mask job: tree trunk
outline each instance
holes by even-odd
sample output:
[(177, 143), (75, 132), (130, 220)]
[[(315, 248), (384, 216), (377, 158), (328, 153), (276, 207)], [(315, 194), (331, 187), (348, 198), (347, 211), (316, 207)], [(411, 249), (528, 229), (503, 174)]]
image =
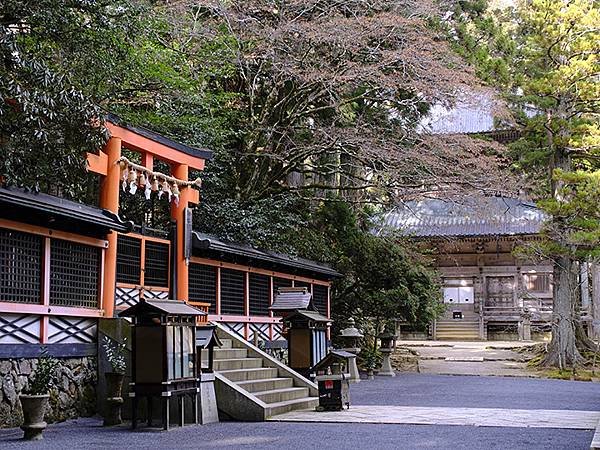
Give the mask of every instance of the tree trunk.
[(600, 261), (596, 260), (591, 266), (592, 288), (592, 329), (593, 331), (592, 336), (595, 340), (600, 338)]
[(543, 366), (552, 366), (564, 369), (584, 361), (577, 347), (576, 330), (579, 325), (577, 321), (578, 315), (576, 311), (578, 288), (576, 265), (569, 256), (560, 256), (555, 259), (554, 272), (554, 289), (553, 308), (552, 337), (547, 354), (542, 362)]
[[(574, 366), (584, 361), (578, 348), (589, 348), (590, 340), (586, 338), (580, 320), (579, 306), (580, 302), (578, 276), (578, 266), (572, 257), (567, 253), (554, 257), (554, 283), (553, 306), (552, 339), (542, 365), (558, 367), (562, 369)], [(562, 189), (565, 183), (554, 178), (553, 173), (555, 169), (560, 169), (566, 172), (572, 171), (572, 163), (570, 155), (564, 146), (570, 135), (569, 129), (563, 125), (556, 131), (552, 125), (558, 121), (564, 123), (567, 119), (565, 99), (561, 98), (555, 111), (547, 110), (547, 143), (553, 154), (550, 166), (550, 177), (552, 198), (560, 202), (564, 201)], [(572, 250), (565, 239), (568, 234), (561, 222), (553, 218), (553, 225), (556, 234), (554, 238), (568, 253)]]

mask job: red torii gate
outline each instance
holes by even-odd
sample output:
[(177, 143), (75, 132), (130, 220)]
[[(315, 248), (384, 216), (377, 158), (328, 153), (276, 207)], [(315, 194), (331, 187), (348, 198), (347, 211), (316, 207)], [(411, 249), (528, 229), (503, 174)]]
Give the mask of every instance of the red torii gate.
[[(107, 119), (106, 125), (111, 136), (104, 148), (97, 154), (87, 153), (88, 170), (103, 176), (100, 191), (100, 207), (117, 214), (119, 209), (120, 176), (121, 172), (120, 163), (123, 147), (141, 154), (141, 165), (149, 171), (153, 171), (154, 157), (169, 164), (171, 176), (182, 181), (188, 181), (190, 169), (203, 170), (206, 159), (210, 159), (212, 155), (210, 151), (198, 149), (178, 143), (146, 129), (122, 125), (113, 115)], [(188, 186), (181, 186), (179, 202), (171, 204), (171, 217), (176, 223), (177, 243), (174, 253), (177, 268), (176, 275), (177, 298), (187, 302), (189, 298), (188, 283), (188, 263), (184, 252), (185, 238), (184, 231), (185, 223), (184, 212), (187, 206), (199, 204), (199, 192)], [(107, 236), (108, 246), (106, 252), (103, 284), (105, 288), (103, 292), (102, 308), (106, 317), (113, 317), (114, 313), (117, 258), (117, 233), (113, 231)]]

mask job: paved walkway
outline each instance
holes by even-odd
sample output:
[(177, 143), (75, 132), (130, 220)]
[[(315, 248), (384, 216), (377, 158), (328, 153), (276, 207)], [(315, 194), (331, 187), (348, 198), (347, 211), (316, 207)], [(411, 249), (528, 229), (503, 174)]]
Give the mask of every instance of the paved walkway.
[(471, 375), (526, 377), (536, 377), (527, 368), (523, 355), (514, 351), (514, 349), (533, 344), (529, 342), (489, 341), (398, 341), (397, 345), (411, 350), (417, 353), (419, 373), (428, 374)]
[(310, 410), (296, 411), (273, 417), (270, 421), (289, 422), (353, 423), (388, 424), (439, 425), (450, 425), (496, 427), (577, 429), (588, 430), (595, 429), (600, 419), (600, 412), (586, 411), (502, 409), (480, 408), (422, 407), (406, 406), (385, 406), (359, 405), (343, 411), (317, 412)]
[(351, 385), (351, 406), (349, 410), (319, 413), (312, 411), (293, 412), (273, 418), (280, 421), (417, 424), (446, 425), (465, 425), (503, 427), (529, 427), (575, 429), (594, 429), (600, 420), (600, 383), (523, 378), (428, 375), (409, 373), (400, 373), (395, 377), (381, 377)]
[(541, 410), (600, 411), (600, 383), (511, 377), (465, 376), (431, 375), (412, 373), (398, 373), (396, 377), (375, 377), (375, 380), (362, 381), (350, 387), (351, 405), (377, 405), (427, 407), (483, 408)]
[[(504, 377), (443, 376), (406, 373), (393, 378), (380, 377), (351, 386), (351, 410), (335, 413), (309, 413), (318, 421), (245, 423), (226, 422), (217, 424), (176, 428), (167, 433), (141, 430), (132, 432), (126, 426), (103, 428), (99, 419), (81, 419), (60, 424), (50, 424), (45, 433), (45, 440), (37, 443), (21, 441), (22, 432), (18, 429), (0, 430), (0, 449), (33, 449), (47, 450), (82, 449), (213, 449), (345, 449), (349, 448), (474, 450), (483, 448), (505, 450), (588, 449), (594, 433), (592, 424), (600, 410), (600, 383)], [(414, 423), (349, 422), (345, 419), (361, 411), (364, 417), (394, 416), (401, 419), (410, 415)], [(329, 414), (343, 416), (344, 422), (326, 421)], [(453, 425), (430, 424), (434, 421)]]
[(589, 450), (593, 432), (585, 430), (459, 426), (335, 423), (270, 422), (248, 423), (227, 422), (201, 426), (191, 426), (166, 432), (141, 431), (131, 432), (126, 426), (103, 428), (99, 419), (81, 419), (51, 426), (46, 430), (44, 440), (39, 442), (24, 442), (20, 440), (22, 433), (20, 429), (0, 430), (0, 449), (5, 450), (40, 450), (173, 449), (289, 450), (326, 449), (382, 449), (475, 450), (487, 449), (507, 450)]

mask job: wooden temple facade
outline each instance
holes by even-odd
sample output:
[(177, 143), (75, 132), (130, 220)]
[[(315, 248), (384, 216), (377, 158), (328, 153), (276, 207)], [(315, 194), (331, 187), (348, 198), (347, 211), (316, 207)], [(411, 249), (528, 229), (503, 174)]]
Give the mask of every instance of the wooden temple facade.
[(436, 265), (442, 276), (443, 291), (442, 300), (447, 308), (444, 315), (430, 325), (429, 336), (435, 339), (459, 339), (530, 338), (536, 331), (542, 333), (549, 331), (552, 312), (552, 265), (518, 258), (514, 251), (518, 247), (525, 247), (536, 240), (545, 216), (533, 204), (506, 197), (487, 197), (474, 199), (463, 199), (459, 202), (437, 199), (410, 202), (392, 211), (385, 216), (385, 226), (400, 231), (434, 252)]
[[(98, 318), (111, 318), (143, 298), (181, 300), (208, 312), (207, 320), (221, 322), (246, 339), (277, 340), (281, 335), (281, 320), (268, 309), (279, 286), (305, 286), (311, 291), (321, 313), (328, 316), (331, 279), (338, 275), (331, 269), (313, 262), (228, 243), (192, 231), (192, 208), (199, 202), (199, 182), (188, 179), (193, 172), (201, 170), (212, 152), (183, 145), (146, 129), (125, 125), (118, 118), (109, 117), (107, 124), (111, 137), (103, 149), (87, 156), (89, 171), (99, 176), (99, 206), (88, 206), (52, 196), (0, 186), (0, 358), (38, 356), (40, 344), (48, 344), (51, 351), (62, 356), (88, 354), (96, 346)], [(131, 189), (134, 194), (151, 196), (163, 191), (163, 201), (169, 202), (172, 231), (163, 235), (145, 233), (143, 228), (120, 219), (119, 199), (122, 191)], [(170, 167), (169, 173), (153, 172), (156, 160)], [(136, 164), (124, 158), (124, 151), (137, 154)], [(55, 344), (64, 346), (59, 352)]]

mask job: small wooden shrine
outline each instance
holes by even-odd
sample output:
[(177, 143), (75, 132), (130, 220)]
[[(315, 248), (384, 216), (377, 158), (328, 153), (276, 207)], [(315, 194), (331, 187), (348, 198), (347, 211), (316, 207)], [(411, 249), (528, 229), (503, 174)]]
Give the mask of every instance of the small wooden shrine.
[(296, 310), (284, 319), (284, 329), (287, 330), (288, 350), (288, 363), (289, 367), (304, 376), (308, 377), (316, 363), (320, 361), (327, 354), (327, 331), (330, 324), (331, 320), (315, 311), (303, 310)]
[(170, 409), (172, 400), (176, 398), (179, 414), (179, 425), (185, 426), (186, 399), (191, 401), (192, 423), (198, 424), (198, 394), (200, 390), (199, 368), (197, 363), (196, 342), (196, 318), (205, 313), (182, 302), (173, 300), (142, 300), (135, 305), (120, 313), (121, 317), (133, 317), (133, 351), (131, 396), (132, 400), (132, 429), (137, 427), (139, 398), (146, 397), (148, 426), (152, 426), (152, 407), (154, 398), (159, 398), (161, 402), (163, 428), (167, 431), (170, 427)]

